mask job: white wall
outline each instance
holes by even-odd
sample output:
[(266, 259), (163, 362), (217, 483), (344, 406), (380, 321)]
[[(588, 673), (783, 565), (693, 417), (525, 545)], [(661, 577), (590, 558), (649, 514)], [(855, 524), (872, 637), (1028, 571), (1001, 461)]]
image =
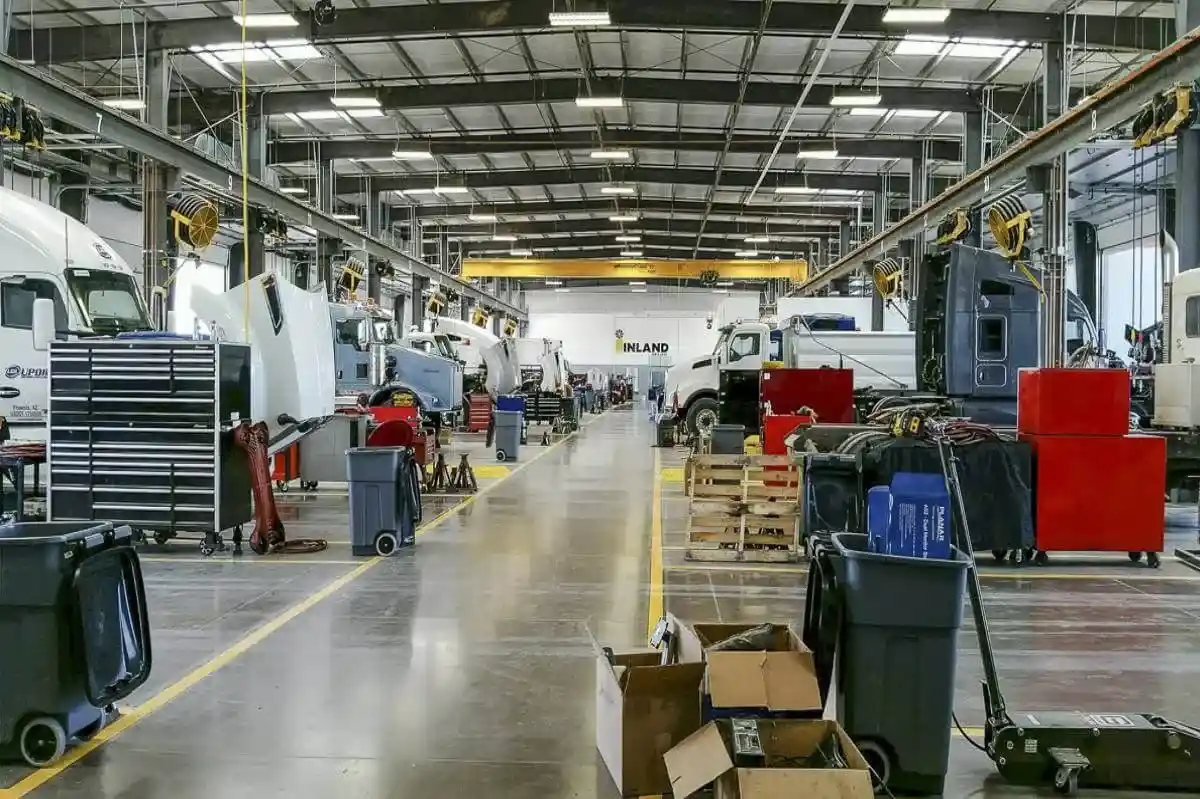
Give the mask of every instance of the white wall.
[(662, 290), (651, 288), (645, 293), (634, 293), (627, 289), (574, 289), (568, 293), (549, 291), (531, 291), (526, 294), (529, 316), (529, 336), (562, 339), (564, 353), (574, 367), (624, 367), (647, 366), (653, 361), (650, 353), (627, 353), (617, 346), (617, 332), (621, 332), (625, 342), (666, 344), (666, 356), (654, 356), (653, 364), (669, 365), (712, 352), (722, 322), (742, 318), (758, 318), (758, 293), (742, 292), (721, 295), (710, 291)]
[(1136, 242), (1103, 250), (1101, 254), (1101, 278), (1098, 328), (1099, 326), (1103, 346), (1113, 350), (1121, 357), (1125, 357), (1128, 347), (1123, 338), (1124, 326), (1128, 324), (1140, 329), (1154, 324), (1161, 317), (1162, 291), (1162, 265), (1161, 252), (1154, 235)]

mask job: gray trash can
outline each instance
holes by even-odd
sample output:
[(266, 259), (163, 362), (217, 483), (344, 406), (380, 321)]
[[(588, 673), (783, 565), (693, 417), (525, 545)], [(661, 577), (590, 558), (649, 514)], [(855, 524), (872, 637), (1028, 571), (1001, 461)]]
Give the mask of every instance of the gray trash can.
[(740, 455), (744, 453), (745, 429), (744, 425), (718, 424), (713, 426), (711, 435), (712, 447), (711, 454), (733, 454)]
[(913, 558), (868, 552), (868, 535), (853, 533), (835, 533), (830, 561), (835, 573), (843, 616), (838, 683), (841, 705), (839, 720), (892, 793), (942, 794), (950, 751), (958, 634), (962, 622), (968, 561), (956, 548), (953, 560)]
[(497, 460), (502, 462), (518, 460), (523, 426), (523, 415), (517, 411), (506, 411), (496, 410), (495, 415), (495, 452)]
[(410, 449), (403, 447), (370, 447), (349, 449), (345, 453), (349, 495), (350, 527), (352, 551), (356, 556), (371, 555), (390, 556), (398, 549), (415, 544), (415, 528), (421, 517), (421, 474)]
[(47, 767), (63, 755), (68, 740), (93, 738), (110, 719), (110, 706), (134, 692), (149, 677), (152, 661), (149, 620), (142, 575), (130, 528), (100, 521), (0, 524), (0, 639), (6, 642), (0, 649), (0, 746), (35, 767)]

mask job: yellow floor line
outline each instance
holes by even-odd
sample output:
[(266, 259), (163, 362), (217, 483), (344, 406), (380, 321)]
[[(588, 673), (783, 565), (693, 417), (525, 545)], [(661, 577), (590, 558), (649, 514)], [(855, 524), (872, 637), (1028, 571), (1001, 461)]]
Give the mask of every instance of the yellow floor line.
[(651, 504), (651, 534), (649, 588), (647, 619), (647, 637), (651, 634), (664, 613), (664, 574), (662, 540), (663, 531), (662, 514), (662, 495), (663, 473), (660, 450), (654, 449), (654, 473)]
[(684, 477), (684, 471), (682, 467), (665, 467), (661, 469), (662, 481), (666, 483), (682, 484)]
[[(384, 559), (371, 558), (286, 610), (281, 614), (248, 634), (120, 718), (90, 741), (70, 748), (61, 760), (52, 766), (33, 772), (7, 789), (0, 789), (0, 799), (15, 799), (25, 796), (54, 779), (89, 754), (164, 707), (256, 646), (290, 622), (356, 580)], [(498, 480), (432, 519), (417, 531), (417, 537), (426, 534), (500, 485), (504, 480)], [(525, 469), (576, 434), (572, 433), (547, 447), (532, 458), (512, 468), (509, 477)]]

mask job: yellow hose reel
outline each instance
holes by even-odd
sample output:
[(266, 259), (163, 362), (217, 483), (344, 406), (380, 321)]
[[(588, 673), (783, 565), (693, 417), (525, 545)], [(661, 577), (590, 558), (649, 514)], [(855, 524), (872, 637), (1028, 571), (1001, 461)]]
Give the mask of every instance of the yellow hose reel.
[(956, 209), (947, 214), (937, 229), (936, 244), (943, 246), (964, 239), (971, 231), (971, 224), (970, 217), (965, 209)]
[(987, 223), (1001, 253), (1010, 259), (1020, 258), (1032, 228), (1031, 213), (1018, 198), (1010, 196), (1002, 199), (990, 207), (987, 214)]
[(504, 335), (508, 337), (512, 337), (516, 335), (518, 331), (518, 324), (516, 320), (511, 318), (506, 318), (504, 326)]
[(472, 311), (472, 317), (471, 321), (473, 325), (481, 328), (486, 326), (489, 320), (489, 315), (485, 309), (477, 305)]
[(366, 272), (366, 265), (361, 261), (352, 257), (348, 257), (343, 264), (337, 280), (337, 285), (347, 299), (354, 296), (361, 281)]
[(901, 294), (903, 270), (901, 263), (896, 258), (888, 258), (877, 263), (872, 266), (872, 279), (877, 292), (886, 300), (899, 298)]
[(198, 194), (184, 194), (173, 206), (170, 211), (170, 216), (173, 221), (176, 240), (187, 245), (196, 251), (203, 250), (211, 244), (219, 229), (219, 212), (215, 203)]
[(1193, 89), (1192, 84), (1179, 84), (1162, 93), (1142, 108), (1134, 118), (1131, 127), (1133, 138), (1133, 149), (1139, 149), (1162, 141), (1194, 123), (1196, 115), (1192, 101)]

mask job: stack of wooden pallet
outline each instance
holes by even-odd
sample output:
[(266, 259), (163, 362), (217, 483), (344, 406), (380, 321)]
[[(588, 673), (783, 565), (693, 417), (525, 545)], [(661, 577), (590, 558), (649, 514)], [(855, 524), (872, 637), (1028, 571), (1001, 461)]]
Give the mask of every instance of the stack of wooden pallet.
[(687, 485), (690, 502), (686, 552), (688, 559), (712, 561), (784, 562), (798, 559), (800, 552), (801, 477), (799, 468), (784, 455), (724, 455), (698, 454), (693, 456)]

